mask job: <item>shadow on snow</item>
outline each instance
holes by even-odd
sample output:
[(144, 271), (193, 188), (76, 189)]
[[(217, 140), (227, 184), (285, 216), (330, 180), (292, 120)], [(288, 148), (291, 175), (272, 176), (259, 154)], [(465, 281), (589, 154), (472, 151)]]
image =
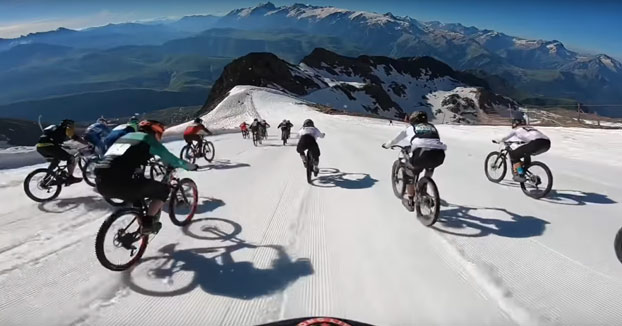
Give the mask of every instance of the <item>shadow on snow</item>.
[(330, 188), (337, 187), (347, 189), (364, 189), (373, 187), (378, 180), (373, 178), (368, 173), (350, 173), (342, 172), (338, 169), (332, 168), (321, 168), (319, 172), (318, 177), (312, 180), (312, 185), (318, 187)]

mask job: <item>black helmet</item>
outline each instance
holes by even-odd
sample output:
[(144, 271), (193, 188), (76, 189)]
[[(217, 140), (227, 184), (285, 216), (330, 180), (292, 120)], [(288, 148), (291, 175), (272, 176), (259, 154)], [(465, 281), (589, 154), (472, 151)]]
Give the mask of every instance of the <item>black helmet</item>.
[(75, 121), (70, 119), (66, 119), (62, 120), (60, 125), (63, 126), (73, 126), (75, 123)]
[(194, 121), (194, 123), (203, 123), (203, 120), (200, 118), (196, 118)]
[(424, 111), (416, 111), (410, 115), (409, 121), (411, 125), (412, 124), (427, 123), (428, 121), (428, 117), (426, 112)]
[(522, 126), (527, 124), (525, 119), (523, 118), (514, 118), (512, 121), (512, 128), (516, 128), (518, 126)]
[(258, 118), (255, 118), (254, 121), (257, 122), (258, 120)]
[(306, 119), (303, 124), (303, 127), (314, 127), (314, 122), (310, 119)]

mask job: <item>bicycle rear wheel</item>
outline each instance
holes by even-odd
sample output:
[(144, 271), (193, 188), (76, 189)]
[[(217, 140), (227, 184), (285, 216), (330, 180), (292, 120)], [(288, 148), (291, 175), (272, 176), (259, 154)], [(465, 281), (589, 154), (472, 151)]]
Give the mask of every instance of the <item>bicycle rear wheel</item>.
[(520, 184), (523, 192), (528, 196), (537, 199), (539, 199), (547, 195), (551, 191), (553, 183), (553, 177), (549, 168), (542, 162), (535, 161), (525, 168), (525, 177), (527, 181)]
[(203, 151), (204, 157), (207, 162), (212, 162), (215, 156), (215, 148), (212, 142), (209, 141), (205, 141), (203, 145)]
[(426, 177), (422, 177), (417, 184), (415, 206), (417, 217), (422, 224), (429, 227), (436, 223), (438, 219), (440, 211), (440, 198), (437, 186), (431, 178)]
[(107, 218), (101, 226), (96, 236), (95, 249), (96, 256), (99, 262), (106, 268), (113, 271), (122, 271), (128, 269), (133, 265), (141, 258), (145, 251), (148, 243), (148, 235), (144, 235), (140, 232), (141, 224), (141, 211), (135, 208), (125, 208), (115, 212)]
[(311, 179), (313, 167), (313, 161), (311, 155), (309, 151), (307, 151), (306, 156), (306, 175), (307, 181), (310, 185), (312, 179)]
[(392, 187), (394, 193), (397, 198), (401, 199), (403, 198), (406, 186), (404, 174), (404, 169), (399, 160), (396, 160), (393, 164), (391, 173)]
[(187, 145), (183, 147), (180, 153), (180, 159), (187, 161), (194, 164), (196, 160), (193, 149), (191, 145)]
[(189, 224), (196, 212), (198, 203), (198, 188), (194, 181), (188, 178), (180, 179), (178, 186), (172, 192), (169, 203), (169, 216), (173, 224), (179, 226), (183, 226)]
[(486, 176), (488, 180), (494, 183), (498, 183), (503, 180), (507, 172), (507, 163), (504, 157), (498, 152), (492, 152), (488, 154), (485, 160), (485, 165), (484, 167)]
[(252, 138), (254, 146), (257, 146), (258, 142), (258, 136), (256, 132), (254, 132), (252, 136)]
[(41, 168), (35, 170), (28, 174), (24, 181), (24, 190), (29, 198), (37, 202), (44, 202), (55, 199), (60, 193), (62, 189), (62, 183), (58, 181), (54, 173), (49, 173), (47, 168)]

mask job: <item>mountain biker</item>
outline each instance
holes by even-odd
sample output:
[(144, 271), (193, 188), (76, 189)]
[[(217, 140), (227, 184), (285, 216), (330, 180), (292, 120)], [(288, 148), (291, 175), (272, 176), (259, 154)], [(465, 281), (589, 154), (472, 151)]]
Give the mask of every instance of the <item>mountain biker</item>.
[(523, 164), (520, 159), (525, 158), (526, 162), (532, 156), (538, 155), (548, 151), (551, 145), (550, 139), (540, 131), (530, 126), (528, 126), (524, 118), (517, 118), (512, 120), (512, 131), (506, 136), (496, 141), (502, 143), (512, 138), (516, 138), (525, 144), (513, 149), (508, 152), (512, 166), (513, 176), (513, 180), (517, 182), (525, 182), (526, 180), (524, 176)]
[(64, 119), (58, 126), (54, 125), (49, 126), (43, 130), (43, 133), (40, 137), (36, 147), (37, 152), (46, 158), (51, 158), (56, 161), (50, 166), (50, 170), (54, 170), (60, 161), (67, 161), (67, 165), (69, 176), (66, 181), (66, 185), (70, 185), (81, 181), (83, 179), (72, 176), (76, 165), (74, 156), (61, 147), (62, 143), (69, 140), (74, 140), (86, 145), (88, 143), (75, 134), (75, 121), (68, 119)]
[(203, 155), (203, 135), (212, 135), (212, 132), (205, 127), (201, 118), (196, 118), (191, 125), (190, 125), (185, 129), (183, 137), (186, 142), (191, 145), (194, 140), (198, 143), (199, 155)]
[(260, 123), (258, 119), (256, 117), (253, 122), (250, 126), (250, 130), (254, 133), (252, 134), (257, 134), (260, 128)]
[(104, 140), (104, 145), (108, 148), (114, 144), (118, 139), (124, 136), (129, 133), (138, 131), (138, 120), (135, 116), (130, 118), (126, 124), (122, 124), (114, 128), (110, 133)]
[(298, 133), (299, 135), (299, 141), (297, 145), (297, 152), (299, 153), (302, 160), (306, 167), (306, 162), (305, 151), (308, 150), (311, 154), (315, 162), (315, 166), (313, 168), (315, 174), (319, 173), (319, 164), (320, 150), (316, 140), (318, 137), (323, 139), (326, 135), (314, 126), (314, 122), (310, 119), (306, 119), (303, 124), (303, 126)]
[(285, 137), (284, 138), (288, 139), (293, 125), (289, 120), (285, 119), (276, 127), (282, 130), (282, 136), (284, 133)]
[(104, 140), (111, 131), (107, 124), (107, 121), (103, 117), (99, 117), (96, 122), (88, 126), (85, 132), (84, 139), (89, 143), (93, 145), (98, 156), (103, 157), (106, 147)]
[(116, 198), (131, 202), (135, 202), (147, 198), (151, 199), (146, 216), (141, 217), (141, 232), (145, 234), (157, 232), (161, 226), (157, 217), (164, 203), (168, 197), (170, 189), (168, 185), (154, 180), (146, 179), (142, 173), (135, 173), (142, 165), (146, 165), (149, 159), (155, 155), (159, 156), (164, 163), (176, 168), (180, 167), (187, 170), (197, 170), (197, 165), (181, 160), (167, 150), (161, 141), (165, 126), (160, 122), (153, 120), (144, 120), (139, 123), (138, 132), (130, 133), (122, 137), (109, 148), (102, 161), (95, 166), (96, 183), (97, 189), (102, 196), (109, 198)]
[(271, 127), (270, 126), (266, 121), (267, 120), (263, 119), (259, 122), (260, 129), (262, 132), (262, 134), (260, 134), (264, 137), (267, 137), (267, 129)]
[(411, 125), (397, 135), (394, 139), (389, 141), (382, 145), (383, 148), (389, 148), (405, 139), (410, 139), (410, 146), (409, 150), (412, 154), (410, 160), (410, 164), (415, 168), (411, 171), (406, 170), (404, 182), (407, 184), (407, 198), (403, 198), (403, 203), (409, 211), (414, 211), (414, 200), (415, 192), (414, 177), (419, 175), (426, 168), (426, 176), (431, 177), (435, 168), (443, 164), (445, 156), (446, 145), (440, 141), (440, 137), (438, 132), (434, 125), (428, 122), (428, 117), (426, 111), (416, 111), (408, 118)]
[(239, 125), (241, 131), (243, 135), (247, 133), (248, 133), (248, 125), (245, 121), (241, 123), (240, 126)]

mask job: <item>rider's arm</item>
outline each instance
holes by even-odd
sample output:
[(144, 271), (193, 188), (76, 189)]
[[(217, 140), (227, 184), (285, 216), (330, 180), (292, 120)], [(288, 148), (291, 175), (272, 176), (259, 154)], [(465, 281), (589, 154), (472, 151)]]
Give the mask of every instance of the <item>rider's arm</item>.
[(164, 145), (156, 140), (153, 136), (149, 135), (144, 140), (150, 145), (150, 154), (159, 156), (163, 162), (173, 167), (178, 168), (182, 168), (187, 170), (191, 170), (194, 166), (194, 165), (188, 162), (182, 160), (177, 157), (173, 154), (168, 151)]
[(407, 131), (405, 130), (403, 130), (393, 139), (385, 143), (385, 147), (390, 147), (397, 144), (407, 137)]
[(510, 139), (516, 135), (516, 134), (515, 130), (512, 130), (508, 135), (498, 140), (498, 142), (504, 142)]
[(207, 129), (204, 125), (201, 125), (203, 131), (205, 131), (208, 135), (212, 135), (212, 132)]

